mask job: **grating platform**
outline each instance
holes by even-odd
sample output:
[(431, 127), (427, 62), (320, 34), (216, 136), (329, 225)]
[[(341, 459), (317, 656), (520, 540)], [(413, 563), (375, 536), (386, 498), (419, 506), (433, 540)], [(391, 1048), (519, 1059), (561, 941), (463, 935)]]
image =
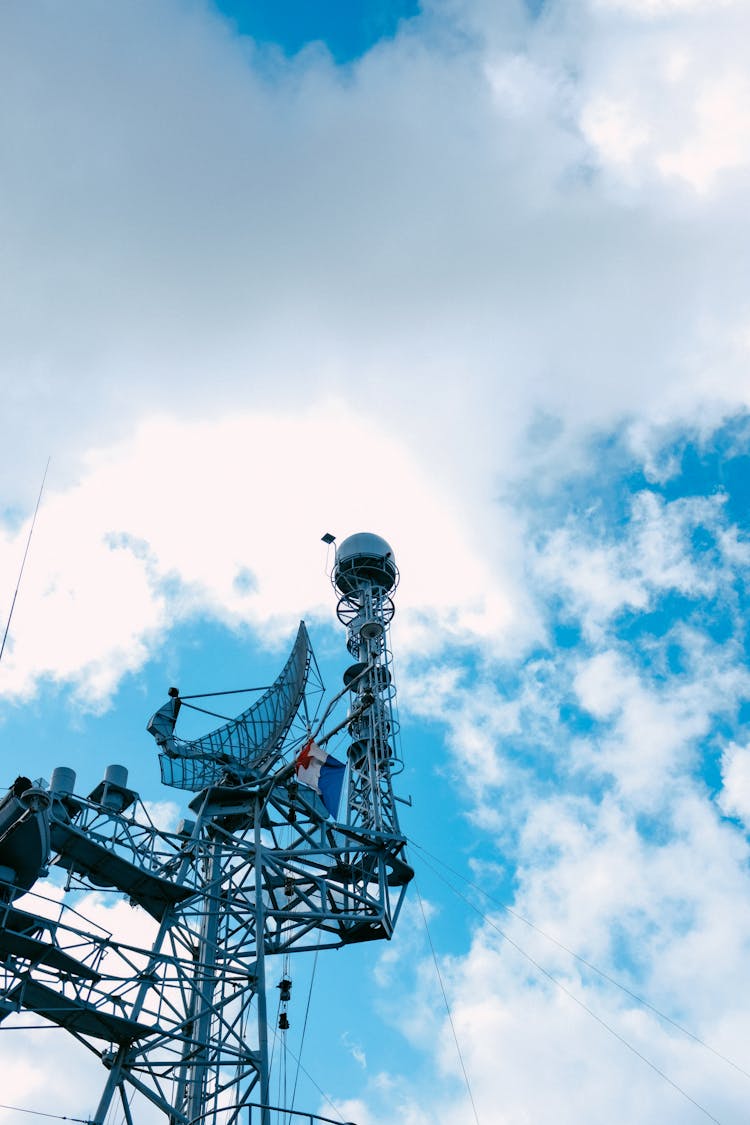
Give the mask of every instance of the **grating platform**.
[(27, 978), (5, 996), (3, 1006), (6, 1010), (0, 1013), (0, 1020), (10, 1012), (23, 1008), (34, 1012), (71, 1032), (121, 1044), (144, 1038), (155, 1033), (154, 1029), (125, 1018), (111, 1014), (81, 1000), (65, 996), (31, 979)]
[(58, 854), (54, 863), (86, 877), (96, 886), (115, 888), (128, 895), (131, 900), (141, 906), (157, 921), (161, 921), (168, 909), (194, 895), (195, 891), (191, 888), (181, 886), (144, 870), (87, 836), (71, 825), (53, 821), (52, 828), (52, 843)]
[(10, 955), (28, 960), (35, 965), (45, 966), (55, 969), (64, 975), (97, 982), (101, 979), (101, 975), (64, 951), (57, 946), (8, 928), (0, 930), (0, 961), (4, 961)]

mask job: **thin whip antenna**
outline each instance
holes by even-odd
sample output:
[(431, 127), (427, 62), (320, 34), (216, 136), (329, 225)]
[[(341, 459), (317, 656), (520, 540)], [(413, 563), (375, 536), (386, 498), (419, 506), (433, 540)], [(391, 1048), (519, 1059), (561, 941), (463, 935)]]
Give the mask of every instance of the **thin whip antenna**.
[(0, 646), (0, 661), (1, 661), (6, 643), (18, 594), (36, 521), (50, 463), (51, 458), (48, 457), (43, 476), (25, 548), (15, 589), (2, 642)]

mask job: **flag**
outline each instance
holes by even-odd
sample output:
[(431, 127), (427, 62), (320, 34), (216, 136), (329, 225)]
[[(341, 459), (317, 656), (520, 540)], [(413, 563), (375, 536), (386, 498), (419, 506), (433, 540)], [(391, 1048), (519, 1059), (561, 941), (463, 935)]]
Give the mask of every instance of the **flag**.
[(297, 778), (300, 782), (316, 790), (320, 795), (324, 805), (330, 814), (335, 817), (337, 815), (343, 783), (345, 765), (321, 748), (312, 738), (304, 745), (295, 762)]

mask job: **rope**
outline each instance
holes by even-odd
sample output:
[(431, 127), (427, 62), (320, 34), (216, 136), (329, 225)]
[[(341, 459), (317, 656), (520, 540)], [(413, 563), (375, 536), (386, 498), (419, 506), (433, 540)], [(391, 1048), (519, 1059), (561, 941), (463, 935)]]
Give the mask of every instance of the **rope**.
[(237, 694), (270, 690), (273, 685), (268, 685), (259, 687), (250, 687), (239, 689), (230, 689), (221, 691), (201, 693), (197, 693), (188, 695), (180, 695), (179, 697), (182, 703), (186, 700), (198, 698), (206, 698)]
[[(283, 1086), (283, 1096), (279, 1100), (280, 1105), (287, 1105), (287, 1084), (288, 1062), (289, 1053), (288, 1048), (288, 1030), (285, 1030), (282, 1037), (282, 1042), (283, 1050), (281, 1058), (280, 1074), (279, 1078), (280, 1082), (280, 1091)], [(290, 980), (289, 959), (289, 954), (285, 953), (282, 964), (283, 980)]]
[(435, 950), (430, 933), (422, 900), (417, 884), (415, 879), (415, 888), (436, 972), (440, 985), (456, 1048), (476, 1123), (480, 1125), (479, 1119), (468, 1076), (459, 1043), (448, 999), (441, 975)]
[(133, 1125), (133, 1120), (130, 1108), (130, 1103), (123, 1083), (121, 1081), (119, 1087), (123, 1108), (123, 1125)]
[[(273, 1070), (273, 1066), (276, 1043), (277, 1036), (274, 1026), (274, 1037), (271, 1049), (268, 1066), (269, 1078)], [(279, 994), (275, 1017), (275, 1026), (278, 1026), (278, 1019), (281, 1007), (281, 1000)]]
[(236, 716), (233, 718), (202, 708), (190, 703), (187, 703), (180, 697), (183, 706), (212, 717), (220, 719), (228, 722), (232, 722), (236, 720)]
[(319, 949), (315, 952), (307, 999), (299, 1050), (300, 1054), (297, 1060), (297, 1068), (295, 1074), (290, 1110), (294, 1110), (300, 1067), (300, 1061), (303, 1049), (308, 1022), (313, 986), (315, 978)]
[(498, 933), (514, 948), (540, 973), (572, 1000), (628, 1049), (716, 1125), (721, 1125), (720, 1121), (634, 1046), (593, 1010), (517, 944), (514, 940), (468, 899), (455, 888), (450, 888), (484, 919), (486, 923)]
[[(293, 1052), (291, 1048), (287, 1048), (292, 1056), (298, 1064), (299, 1067), (321, 1096), (330, 1106), (343, 1125), (347, 1125), (340, 1111), (332, 1100), (318, 1084), (307, 1069), (302, 1065), (300, 1057)], [(275, 1038), (279, 1037), (275, 1028), (268, 1026)], [(85, 1123), (85, 1125), (91, 1125), (91, 1123)]]
[[(493, 897), (488, 892), (412, 839), (409, 843), (449, 871), (468, 886), (482, 894), (486, 899), (518, 920), (621, 991), (629, 997), (724, 1062), (746, 1078), (750, 1080), (750, 1073), (689, 1030), (633, 991), (621, 982), (540, 928), (508, 905)], [(456, 890), (444, 876), (422, 857), (422, 862), (456, 894), (463, 899), (462, 895)], [(474, 910), (478, 910), (473, 904), (464, 899)], [(479, 912), (482, 917), (486, 917), (483, 913)]]
[(8, 1110), (20, 1113), (51, 1119), (68, 1121), (80, 1123), (80, 1125), (93, 1125), (91, 1119), (84, 1119), (29, 1109), (0, 1103), (0, 1109)]

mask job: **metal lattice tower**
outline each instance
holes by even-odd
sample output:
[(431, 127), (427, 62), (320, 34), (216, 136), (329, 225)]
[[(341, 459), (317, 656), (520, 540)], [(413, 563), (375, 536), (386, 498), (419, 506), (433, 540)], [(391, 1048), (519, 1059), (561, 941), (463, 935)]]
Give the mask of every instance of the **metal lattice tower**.
[[(399, 827), (391, 778), (401, 769), (389, 635), (398, 572), (389, 545), (377, 536), (362, 533), (348, 537), (337, 550), (332, 579), (353, 662), (344, 675), (344, 687), (314, 724), (308, 703), (317, 669), (305, 625), (301, 623), (290, 657), (275, 683), (240, 715), (202, 738), (186, 741), (174, 733), (183, 700), (176, 688), (148, 725), (159, 747), (162, 782), (193, 793), (189, 817), (173, 833), (156, 828), (121, 765), (108, 767), (103, 781), (85, 798), (74, 793), (75, 773), (65, 768), (55, 769), (49, 787), (20, 776), (0, 803), (0, 1020), (28, 1010), (63, 1028), (99, 1057), (108, 1072), (92, 1124), (103, 1125), (115, 1101), (130, 1125), (148, 1102), (169, 1125), (283, 1125), (301, 1119), (269, 1103), (269, 1036), (266, 962), (272, 958), (391, 936), (413, 871), (405, 860), (405, 839)], [(151, 920), (148, 942), (119, 941), (65, 903), (53, 914), (32, 888), (50, 864), (66, 871), (69, 890), (110, 889), (123, 894)], [(340, 732), (349, 734), (343, 808), (338, 799), (345, 770), (324, 748)], [(342, 696), (348, 701), (345, 720), (325, 728)], [(305, 1113), (303, 1121), (325, 1120)]]

